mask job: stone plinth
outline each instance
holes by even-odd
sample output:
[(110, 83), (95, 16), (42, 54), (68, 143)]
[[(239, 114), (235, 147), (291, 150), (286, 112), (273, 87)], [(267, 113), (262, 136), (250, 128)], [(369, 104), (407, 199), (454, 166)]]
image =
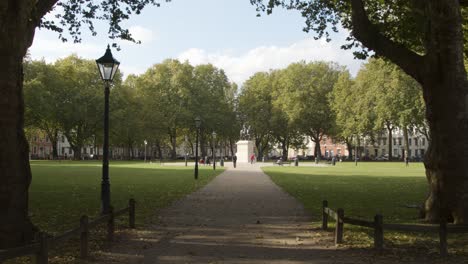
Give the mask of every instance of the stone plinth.
[(254, 142), (249, 140), (241, 140), (236, 143), (237, 147), (237, 152), (236, 154), (238, 163), (249, 163), (250, 161), (250, 157), (254, 152)]

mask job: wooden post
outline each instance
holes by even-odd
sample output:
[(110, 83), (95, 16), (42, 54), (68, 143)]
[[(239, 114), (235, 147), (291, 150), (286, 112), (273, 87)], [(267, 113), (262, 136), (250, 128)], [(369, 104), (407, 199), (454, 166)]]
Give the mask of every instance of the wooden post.
[(115, 226), (114, 211), (112, 206), (111, 205), (109, 212), (109, 219), (107, 225), (107, 240), (110, 242), (114, 240), (114, 230)]
[(80, 218), (80, 226), (81, 230), (80, 239), (80, 257), (83, 259), (87, 258), (88, 254), (88, 245), (89, 231), (89, 227), (88, 223), (89, 221), (88, 216), (84, 215)]
[(328, 228), (328, 215), (325, 211), (325, 210), (328, 206), (328, 201), (326, 200), (325, 199), (322, 203), (322, 228), (323, 230), (327, 230)]
[(337, 211), (336, 227), (335, 232), (335, 245), (340, 244), (343, 242), (343, 230), (344, 220), (343, 222), (344, 214), (344, 210), (341, 208), (340, 207)]
[(384, 236), (383, 231), (383, 216), (379, 214), (376, 214), (374, 218), (374, 248), (379, 250), (383, 249)]
[(447, 235), (447, 222), (443, 219), (441, 219), (440, 222), (439, 235), (440, 245), (440, 255), (443, 257), (447, 257), (448, 255)]
[(45, 232), (40, 232), (38, 238), (38, 242), (40, 243), (40, 247), (38, 252), (36, 254), (36, 264), (48, 264), (48, 248), (49, 248), (48, 244), (48, 240), (47, 235)]
[(135, 228), (135, 201), (134, 199), (130, 199), (129, 202), (129, 227), (131, 228)]

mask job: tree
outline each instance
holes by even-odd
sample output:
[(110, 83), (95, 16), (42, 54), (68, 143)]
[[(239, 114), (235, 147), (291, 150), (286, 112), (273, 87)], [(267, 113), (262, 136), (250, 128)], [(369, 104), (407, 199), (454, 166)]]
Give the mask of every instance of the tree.
[(468, 1), (464, 0), (390, 1), (364, 0), (338, 1), (324, 1), (268, 0), (266, 6), (263, 0), (251, 0), (251, 3), (256, 4), (259, 11), (266, 10), (269, 14), (277, 5), (300, 10), (306, 19), (305, 31), (311, 30), (318, 33), (317, 37), (329, 37), (329, 29), (336, 31), (338, 24), (351, 31), (350, 41), (344, 48), (350, 48), (364, 46), (362, 50), (355, 52), (356, 56), (362, 58), (368, 55), (368, 51), (373, 51), (378, 56), (386, 58), (394, 63), (421, 84), (427, 111), (426, 115), (431, 136), (431, 142), (425, 158), (425, 165), (430, 194), (425, 204), (426, 220), (431, 221), (453, 218), (455, 223), (468, 223), (468, 148), (468, 99), (468, 83), (464, 60), (464, 55), (468, 55), (468, 45), (464, 45), (464, 34), (468, 21), (461, 15), (468, 10)]
[(258, 158), (261, 159), (268, 149), (268, 147), (272, 140), (272, 136), (270, 132), (272, 131), (270, 119), (273, 110), (272, 101), (272, 81), (269, 73), (263, 72), (256, 73), (252, 76), (244, 83), (243, 88), (239, 96), (239, 105), (238, 109), (241, 122), (251, 127), (252, 135), (255, 140), (255, 144), (258, 151)]
[[(108, 21), (109, 27), (108, 33), (111, 39), (121, 38), (122, 39), (133, 40), (128, 30), (122, 27), (121, 23), (133, 14), (139, 14), (147, 4), (158, 4), (155, 0), (120, 1), (114, 0), (87, 1), (61, 0), (7, 0), (0, 3), (0, 54), (2, 62), (0, 72), (0, 128), (0, 141), (2, 145), (0, 152), (0, 180), (2, 187), (0, 194), (0, 248), (17, 246), (26, 243), (32, 239), (36, 230), (28, 215), (28, 191), (31, 180), (31, 174), (28, 156), (28, 145), (23, 131), (24, 121), (24, 105), (22, 92), (23, 86), (23, 68), (22, 61), (33, 41), (36, 28), (40, 27), (57, 31), (62, 39), (71, 38), (75, 41), (79, 41), (82, 32), (81, 26), (86, 25), (93, 35), (96, 34), (93, 21), (98, 20)], [(48, 21), (43, 17), (55, 7), (59, 9), (55, 21)]]
[(145, 133), (143, 121), (151, 122), (149, 120), (141, 118), (143, 105), (141, 97), (135, 83), (135, 76), (131, 75), (128, 76), (123, 85), (117, 85), (113, 90), (110, 99), (110, 107), (113, 111), (110, 111), (110, 127), (111, 136), (110, 138), (111, 146), (119, 146), (126, 149), (125, 158), (129, 159), (133, 158), (133, 148), (138, 142), (142, 143), (146, 139), (147, 133)]
[[(60, 85), (53, 91), (57, 99), (53, 102), (58, 104), (59, 114), (59, 124), (70, 145), (73, 150), (75, 159), (81, 159), (81, 151), (83, 146), (91, 141), (92, 137), (102, 128), (103, 105), (104, 99), (103, 86), (98, 75), (96, 73), (95, 61), (81, 59), (75, 55), (56, 61), (55, 66), (58, 72)], [(121, 75), (116, 75), (113, 84), (120, 85), (121, 79)]]
[(333, 89), (333, 87), (338, 78), (339, 74), (343, 69), (336, 64), (323, 62), (313, 62), (309, 63), (302, 62), (291, 64), (281, 72), (281, 77), (279, 78), (278, 101), (282, 109), (288, 116), (292, 123), (303, 133), (309, 136), (316, 146), (314, 155), (321, 158), (320, 142), (325, 134), (331, 134), (335, 121), (329, 102), (328, 98)]
[(360, 111), (362, 108), (362, 96), (361, 91), (357, 91), (352, 78), (348, 71), (344, 71), (339, 76), (329, 97), (330, 106), (335, 116), (335, 127), (333, 136), (344, 141), (347, 146), (348, 152), (348, 159), (352, 160), (353, 139), (360, 135), (364, 135), (368, 131), (372, 131), (369, 127), (369, 121), (371, 121), (368, 116), (362, 116), (361, 113), (365, 113), (368, 111)]
[(25, 126), (30, 127), (37, 128), (45, 132), (52, 144), (53, 152), (53, 158), (57, 158), (58, 154), (57, 145), (60, 127), (59, 122), (59, 114), (61, 110), (58, 106), (57, 95), (54, 90), (58, 87), (59, 77), (57, 72), (53, 65), (48, 64), (44, 61), (26, 61), (24, 66), (25, 68), (24, 94), (25, 102), (25, 117), (26, 121)]
[(193, 81), (190, 93), (188, 107), (192, 116), (190, 119), (190, 127), (193, 127), (193, 120), (197, 115), (202, 119), (202, 123), (200, 137), (200, 145), (202, 157), (207, 155), (207, 147), (212, 147), (212, 140), (210, 140), (212, 132), (221, 132), (221, 135), (226, 134), (222, 126), (226, 121), (226, 117), (233, 121), (232, 92), (232, 86), (223, 70), (217, 68), (210, 64), (194, 66), (193, 75)]

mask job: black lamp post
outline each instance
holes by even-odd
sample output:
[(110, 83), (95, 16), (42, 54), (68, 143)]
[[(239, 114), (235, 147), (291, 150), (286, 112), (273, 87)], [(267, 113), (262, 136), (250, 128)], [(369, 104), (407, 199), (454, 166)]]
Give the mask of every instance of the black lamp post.
[(195, 158), (195, 173), (194, 177), (196, 181), (198, 178), (198, 148), (199, 134), (199, 130), (201, 126), (201, 121), (200, 117), (197, 116), (195, 119), (196, 131), (196, 141)]
[(147, 158), (147, 140), (144, 140), (145, 149), (144, 156), (144, 161), (146, 164)]
[(185, 154), (184, 152), (185, 162), (185, 167), (187, 167), (187, 164), (188, 160), (187, 162), (188, 157), (187, 148), (188, 141), (188, 137), (189, 136), (185, 135), (184, 150)]
[(213, 170), (217, 169), (216, 168), (216, 158), (215, 153), (216, 147), (215, 149), (216, 137), (217, 135), (215, 131), (214, 130), (212, 134), (213, 142), (213, 147), (212, 151), (213, 161)]
[(109, 170), (109, 156), (108, 158), (109, 150), (109, 102), (110, 86), (113, 79), (118, 69), (120, 62), (115, 59), (112, 55), (109, 45), (108, 46), (105, 53), (101, 58), (96, 60), (97, 66), (99, 70), (100, 75), (102, 79), (105, 83), (105, 94), (104, 117), (104, 133), (103, 156), (102, 178), (101, 189), (101, 198), (102, 214), (106, 214), (110, 212), (110, 193)]

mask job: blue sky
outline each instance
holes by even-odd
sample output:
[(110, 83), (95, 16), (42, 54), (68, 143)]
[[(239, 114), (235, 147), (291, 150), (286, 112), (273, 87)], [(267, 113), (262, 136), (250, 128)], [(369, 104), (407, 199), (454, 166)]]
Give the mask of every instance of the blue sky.
[[(168, 58), (176, 58), (183, 61), (188, 60), (193, 64), (211, 63), (220, 68), (224, 69), (231, 80), (240, 84), (255, 72), (286, 67), (290, 63), (302, 60), (310, 61), (317, 60), (335, 61), (347, 67), (354, 76), (362, 62), (354, 59), (350, 51), (344, 51), (339, 48), (343, 43), (347, 33), (342, 32), (333, 36), (333, 41), (328, 43), (323, 40), (313, 40), (313, 33), (306, 33), (302, 31), (304, 20), (297, 11), (276, 9), (272, 15), (257, 17), (255, 7), (251, 5), (249, 0), (173, 0), (169, 3), (164, 3), (159, 7), (148, 6), (140, 16), (134, 16), (125, 24), (138, 40), (142, 41), (141, 45), (125, 42), (121, 43), (121, 51), (113, 50), (114, 56), (121, 61), (121, 70), (126, 74), (139, 74), (144, 72), (147, 68)], [(106, 37), (106, 25), (98, 25), (98, 37), (92, 37), (86, 33), (81, 44), (61, 43), (55, 33), (42, 30), (38, 31), (30, 51), (33, 60), (43, 58), (50, 62), (74, 53), (85, 58), (94, 59), (102, 55), (109, 40)]]

